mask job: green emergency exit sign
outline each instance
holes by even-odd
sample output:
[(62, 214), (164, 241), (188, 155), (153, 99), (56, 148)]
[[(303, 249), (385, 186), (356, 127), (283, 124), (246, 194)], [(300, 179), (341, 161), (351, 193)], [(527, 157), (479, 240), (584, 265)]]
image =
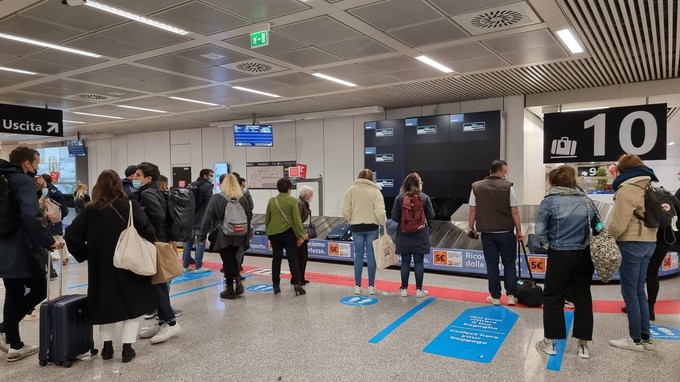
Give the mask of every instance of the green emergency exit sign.
[(250, 43), (251, 49), (269, 45), (269, 36), (268, 38), (269, 31), (265, 30), (264, 31), (260, 31), (251, 33), (250, 36)]

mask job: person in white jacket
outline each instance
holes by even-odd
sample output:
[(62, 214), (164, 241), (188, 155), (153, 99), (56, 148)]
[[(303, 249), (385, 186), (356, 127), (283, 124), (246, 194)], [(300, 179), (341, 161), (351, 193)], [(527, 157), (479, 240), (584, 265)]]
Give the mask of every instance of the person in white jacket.
[(372, 171), (368, 169), (364, 169), (359, 173), (358, 178), (346, 192), (344, 196), (341, 211), (342, 215), (351, 225), (353, 239), (355, 247), (354, 263), (355, 283), (354, 293), (358, 295), (362, 293), (362, 277), (364, 254), (368, 264), (368, 279), (369, 294), (376, 295), (375, 281), (376, 265), (372, 242), (378, 238), (379, 232), (379, 226), (386, 224), (386, 215), (384, 199), (379, 187), (375, 182)]

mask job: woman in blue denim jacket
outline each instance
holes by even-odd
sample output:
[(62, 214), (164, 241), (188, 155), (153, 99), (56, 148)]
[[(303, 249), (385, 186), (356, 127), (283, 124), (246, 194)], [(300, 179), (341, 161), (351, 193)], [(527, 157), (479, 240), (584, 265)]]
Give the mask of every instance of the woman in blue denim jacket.
[(592, 300), (590, 286), (594, 271), (594, 267), (590, 257), (589, 240), (589, 230), (599, 222), (594, 205), (580, 188), (576, 188), (576, 171), (571, 166), (560, 166), (550, 172), (548, 176), (551, 187), (539, 206), (536, 219), (536, 234), (542, 247), (547, 249), (548, 256), (544, 287), (543, 321), (545, 338), (536, 344), (536, 348), (550, 355), (557, 354), (555, 340), (566, 338), (567, 332), (564, 316), (565, 293), (570, 290), (573, 296), (574, 306), (574, 322), (573, 337), (578, 339), (578, 357), (589, 358), (588, 341), (592, 341), (593, 323)]

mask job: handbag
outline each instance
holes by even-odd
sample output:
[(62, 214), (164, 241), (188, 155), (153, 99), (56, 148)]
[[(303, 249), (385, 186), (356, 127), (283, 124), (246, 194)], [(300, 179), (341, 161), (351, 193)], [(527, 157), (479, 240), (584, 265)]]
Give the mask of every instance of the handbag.
[[(519, 302), (528, 307), (537, 307), (543, 305), (543, 289), (535, 282), (528, 259), (526, 248), (523, 242), (519, 242), (517, 245), (517, 250), (519, 266), (518, 271), (517, 288), (515, 296)], [(521, 278), (521, 262), (522, 252), (524, 257), (530, 277), (528, 281)]]
[(598, 210), (594, 206), (588, 197), (586, 197), (588, 216), (588, 229), (590, 237), (590, 246), (591, 258), (596, 272), (601, 281), (605, 283), (611, 280), (617, 271), (621, 263), (622, 257), (618, 246), (614, 238), (603, 229), (597, 235), (593, 234), (590, 215), (591, 207), (595, 209), (598, 220), (602, 222)]
[(396, 247), (391, 237), (387, 233), (386, 225), (383, 225), (383, 234), (379, 235), (378, 239), (374, 240), (372, 243), (374, 251), (374, 255), (377, 267), (383, 269), (396, 264), (399, 260), (399, 259), (396, 253)]
[(157, 261), (156, 248), (154, 244), (141, 237), (132, 223), (133, 221), (133, 212), (132, 203), (129, 201), (130, 210), (126, 228), (121, 233), (114, 251), (113, 264), (116, 268), (129, 270), (139, 275), (146, 276), (150, 276), (156, 274), (157, 268)]
[[(274, 197), (275, 203), (282, 216), (286, 222), (288, 224), (292, 227), (294, 226), (293, 225), (291, 220), (281, 207), (278, 200), (278, 197)], [(297, 247), (301, 247), (305, 240), (301, 238), (297, 238)]]
[(314, 239), (318, 237), (315, 225), (313, 222), (312, 224), (311, 213), (309, 219), (310, 224), (304, 224), (303, 227), (304, 232), (308, 235), (308, 239)]
[(52, 223), (57, 223), (62, 222), (62, 217), (61, 204), (48, 197), (45, 197), (43, 202), (47, 213), (49, 213), (53, 216), (48, 220)]
[(171, 243), (159, 242), (154, 243), (157, 255), (157, 272), (152, 277), (152, 284), (159, 284), (168, 282), (183, 273), (183, 269), (181, 265), (176, 251)]

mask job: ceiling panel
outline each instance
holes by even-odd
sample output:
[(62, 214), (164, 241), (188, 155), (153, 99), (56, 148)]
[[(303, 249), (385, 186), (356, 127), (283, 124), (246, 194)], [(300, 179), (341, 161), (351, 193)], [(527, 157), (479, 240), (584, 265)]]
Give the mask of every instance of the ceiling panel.
[(138, 13), (146, 15), (181, 3), (187, 2), (187, 0), (105, 0), (106, 3)]
[(138, 61), (138, 63), (159, 68), (173, 71), (183, 73), (194, 70), (202, 69), (208, 67), (208, 64), (203, 63), (172, 54), (168, 54), (159, 56)]
[(414, 47), (432, 44), (450, 40), (455, 40), (468, 36), (465, 32), (446, 19), (438, 20), (417, 25), (389, 31), (387, 33), (409, 45)]
[(442, 49), (427, 51), (424, 52), (430, 57), (441, 62), (449, 62), (489, 56), (494, 55), (490, 50), (480, 43), (475, 42), (475, 43), (460, 45)]
[(109, 57), (120, 58), (147, 51), (149, 49), (95, 34), (90, 34), (83, 37), (73, 40), (67, 42), (61, 45), (96, 53), (101, 52), (105, 49), (105, 55)]
[(8, 67), (40, 73), (53, 75), (69, 71), (75, 69), (75, 66), (64, 65), (57, 63), (53, 63), (49, 61), (45, 61), (24, 57), (5, 62), (1, 65)]
[[(96, 105), (89, 107), (80, 109), (77, 111), (88, 113), (104, 115), (119, 117), (129, 119), (150, 117), (159, 115), (159, 113), (137, 110), (127, 108), (119, 107), (111, 104), (109, 105)], [(127, 102), (123, 102), (125, 103), (120, 104), (127, 104)]]
[(530, 49), (519, 52), (513, 52), (505, 53), (501, 55), (515, 65), (520, 65), (532, 63), (551, 61), (565, 58), (569, 55), (559, 46), (552, 46), (550, 47), (541, 47), (533, 49)]
[(5, 33), (46, 42), (57, 43), (76, 37), (86, 32), (82, 31), (53, 24), (16, 15), (0, 21), (0, 31)]
[(10, 40), (0, 39), (0, 60), (10, 59), (43, 49), (43, 48), (31, 45), (15, 42)]
[(392, 76), (385, 74), (375, 73), (370, 75), (355, 77), (348, 77), (352, 82), (357, 84), (357, 85), (366, 87), (369, 86), (383, 85), (398, 82), (399, 80)]
[(174, 96), (183, 98), (192, 99), (203, 101), (209, 101), (216, 98), (229, 96), (233, 94), (238, 91), (228, 86), (219, 85), (210, 87), (188, 91), (172, 93), (168, 96)]
[(333, 76), (338, 78), (345, 79), (371, 75), (376, 74), (376, 72), (366, 67), (362, 66), (358, 64), (350, 64), (346, 65), (342, 65), (325, 68), (318, 70), (325, 74)]
[(203, 1), (242, 17), (253, 22), (257, 22), (309, 9), (309, 7), (296, 0), (249, 0), (245, 1), (241, 0), (203, 0)]
[(341, 58), (313, 47), (309, 47), (293, 51), (272, 55), (272, 57), (298, 66), (303, 67), (307, 67), (337, 62), (343, 60)]
[(516, 2), (519, 0), (473, 0), (475, 1), (467, 0), (428, 0), (449, 15), (453, 15), (467, 13), (510, 3)]
[(66, 109), (89, 105), (92, 103), (81, 101), (73, 100), (42, 94), (38, 94), (18, 92), (0, 93), (0, 102), (25, 106), (44, 108), (46, 106), (51, 109)]
[[(272, 30), (269, 35), (270, 39), (270, 45), (259, 47), (253, 50), (253, 52), (262, 54), (271, 55), (277, 53), (302, 48), (310, 45), (299, 41)], [(249, 35), (243, 35), (223, 41), (240, 47), (250, 49), (250, 42)]]
[(196, 61), (215, 66), (237, 62), (249, 59), (250, 57), (215, 45), (208, 44), (180, 51), (175, 53), (176, 55)]
[(507, 62), (500, 58), (496, 56), (490, 56), (486, 57), (470, 59), (452, 62), (447, 64), (457, 71), (461, 72), (465, 72), (478, 71), (506, 67), (510, 65)]
[(549, 47), (558, 45), (556, 41), (547, 29), (546, 29), (523, 33), (495, 39), (484, 40), (484, 43), (499, 53), (514, 52), (541, 47)]
[(208, 84), (208, 82), (200, 80), (174, 75), (166, 75), (168, 76), (153, 78), (153, 79), (126, 84), (124, 87), (153, 93), (156, 92), (166, 92), (186, 88), (204, 85)]
[(86, 31), (92, 31), (112, 26), (126, 20), (85, 6), (70, 6), (64, 5), (59, 1), (46, 1), (21, 13), (24, 16), (35, 18)]
[(59, 79), (51, 82), (35, 85), (21, 89), (21, 90), (33, 92), (39, 94), (46, 94), (60, 97), (83, 93), (87, 93), (98, 94), (120, 98), (120, 99), (140, 96), (145, 94), (142, 93), (93, 84), (85, 83), (77, 81)]
[(194, 1), (190, 3), (173, 8), (153, 15), (153, 19), (158, 19), (179, 27), (205, 35), (210, 35), (219, 32), (240, 27), (249, 24), (248, 21), (222, 11), (214, 7), (199, 3)]
[(423, 68), (412, 69), (403, 71), (393, 72), (388, 73), (394, 77), (402, 81), (409, 81), (429, 78), (440, 77), (445, 74), (435, 69), (432, 69), (428, 67), (421, 67)]
[(11, 72), (0, 70), (0, 81), (3, 83), (0, 86), (0, 88), (19, 84), (30, 81), (39, 79), (44, 77), (37, 75), (31, 75)]
[(211, 66), (206, 68), (193, 71), (186, 72), (186, 74), (193, 76), (204, 78), (213, 81), (219, 81), (219, 82), (235, 80), (244, 78), (251, 77), (250, 75), (232, 70), (220, 67)]
[(154, 78), (166, 76), (167, 73), (150, 69), (144, 68), (134, 65), (123, 64), (109, 68), (99, 70), (74, 76), (71, 78), (87, 81), (117, 86), (142, 80), (146, 80)]
[(383, 30), (395, 28), (440, 18), (442, 17), (438, 12), (421, 0), (389, 0), (386, 1), (350, 10), (351, 13)]
[(107, 61), (102, 58), (94, 58), (51, 49), (45, 49), (23, 57), (25, 58), (45, 61), (51, 63), (76, 68), (80, 68)]
[(323, 16), (292, 24), (287, 25), (273, 29), (277, 30), (276, 31), (287, 35), (298, 40), (314, 45), (360, 36), (359, 33), (335, 20), (327, 16)]
[(170, 112), (183, 112), (195, 110), (200, 110), (213, 108), (214, 106), (205, 105), (189, 102), (176, 100), (166, 97), (155, 96), (133, 100), (124, 103), (125, 105), (146, 108), (169, 111)]
[(413, 59), (405, 56), (393, 58), (372, 61), (361, 63), (362, 66), (368, 67), (378, 72), (392, 72), (409, 69), (416, 69), (422, 67), (424, 65)]
[(106, 37), (151, 49), (155, 49), (174, 44), (190, 40), (190, 38), (181, 36), (163, 31), (155, 28), (145, 26), (138, 23), (130, 22), (119, 26), (107, 29), (96, 34)]
[(346, 59), (353, 59), (377, 55), (392, 52), (393, 50), (365, 36), (355, 38), (321, 45), (317, 46), (323, 50)]

